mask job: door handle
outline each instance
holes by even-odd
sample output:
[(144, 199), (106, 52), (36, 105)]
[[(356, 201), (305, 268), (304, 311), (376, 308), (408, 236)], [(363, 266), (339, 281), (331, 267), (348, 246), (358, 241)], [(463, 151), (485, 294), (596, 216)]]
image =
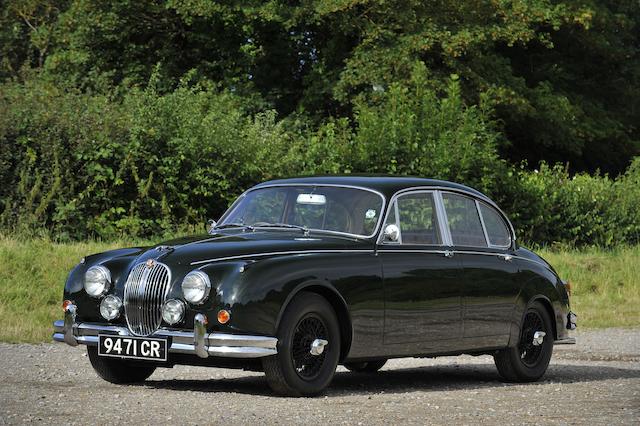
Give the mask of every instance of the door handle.
[(499, 255), (500, 258), (505, 261), (510, 262), (512, 261), (513, 257), (510, 255)]
[(454, 252), (449, 250), (445, 250), (447, 251), (444, 251), (444, 256), (448, 258), (452, 258), (454, 256)]

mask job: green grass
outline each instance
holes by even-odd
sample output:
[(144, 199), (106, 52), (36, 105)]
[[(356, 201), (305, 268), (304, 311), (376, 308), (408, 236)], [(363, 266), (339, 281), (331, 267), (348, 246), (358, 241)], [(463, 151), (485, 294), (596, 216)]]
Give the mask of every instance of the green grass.
[[(55, 243), (45, 239), (25, 240), (0, 235), (0, 342), (37, 342), (50, 341), (52, 321), (62, 317), (61, 302), (63, 285), (69, 270), (85, 255), (123, 246), (145, 245), (149, 242), (88, 242), (65, 244)], [(555, 267), (563, 279), (569, 279), (573, 285), (572, 308), (579, 316), (579, 327), (640, 326), (640, 246), (605, 251), (598, 249), (570, 250), (540, 250), (541, 254)]]
[(571, 282), (572, 286), (571, 302), (573, 311), (577, 313), (579, 327), (592, 328), (615, 327), (640, 327), (640, 246), (633, 246), (605, 250), (594, 248), (579, 250), (541, 250), (537, 252), (553, 265), (560, 277)]

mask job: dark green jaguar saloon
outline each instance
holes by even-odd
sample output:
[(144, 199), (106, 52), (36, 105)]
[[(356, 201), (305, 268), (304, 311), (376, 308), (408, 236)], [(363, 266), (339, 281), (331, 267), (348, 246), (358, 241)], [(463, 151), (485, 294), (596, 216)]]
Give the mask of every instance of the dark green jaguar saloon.
[(87, 256), (72, 270), (65, 285), (63, 303), (64, 319), (54, 323), (53, 339), (73, 346), (86, 345), (91, 365), (102, 378), (113, 383), (144, 382), (156, 368), (184, 364), (263, 370), (272, 389), (283, 395), (306, 396), (321, 393), (331, 382), (339, 363), (356, 373), (376, 373), (389, 358), (492, 354), (500, 377), (507, 381), (536, 381), (547, 371), (554, 345), (575, 343), (568, 332), (576, 327), (576, 317), (569, 309), (569, 287), (544, 259), (517, 244), (512, 224), (494, 202), (476, 190), (452, 182), (408, 177), (335, 177), (323, 176), (269, 181), (249, 189), (236, 200), (207, 235), (178, 239), (153, 247), (125, 248)]

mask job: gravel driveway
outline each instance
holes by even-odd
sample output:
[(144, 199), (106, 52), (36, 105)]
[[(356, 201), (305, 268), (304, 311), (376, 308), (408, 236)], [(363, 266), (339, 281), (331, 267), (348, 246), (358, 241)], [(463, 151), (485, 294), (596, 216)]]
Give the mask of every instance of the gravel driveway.
[(273, 397), (262, 374), (242, 371), (184, 366), (157, 370), (143, 386), (115, 386), (100, 380), (91, 369), (84, 350), (60, 344), (23, 345), (0, 344), (0, 424), (32, 422), (45, 423), (115, 424), (122, 423), (188, 424), (237, 423), (318, 424), (392, 424), (405, 423), (468, 424), (485, 423), (498, 424), (548, 423), (571, 424), (640, 424), (640, 329), (609, 329), (577, 332), (578, 346), (556, 346), (551, 365), (543, 381), (530, 384), (504, 384), (499, 381), (491, 357), (451, 357), (432, 359), (404, 359), (390, 361), (379, 373), (372, 375), (350, 373), (341, 366), (332, 385), (324, 396), (304, 399)]

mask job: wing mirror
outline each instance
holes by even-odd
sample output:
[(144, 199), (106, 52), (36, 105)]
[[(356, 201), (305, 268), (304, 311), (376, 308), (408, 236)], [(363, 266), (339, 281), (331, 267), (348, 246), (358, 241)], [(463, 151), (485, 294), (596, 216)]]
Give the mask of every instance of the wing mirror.
[(210, 218), (207, 222), (207, 230), (208, 234), (213, 234), (214, 232), (214, 227), (215, 227), (217, 223), (215, 220), (211, 219)]
[(400, 231), (397, 225), (393, 224), (388, 224), (384, 229), (383, 236), (384, 234), (384, 240), (386, 241), (395, 242), (399, 241)]

